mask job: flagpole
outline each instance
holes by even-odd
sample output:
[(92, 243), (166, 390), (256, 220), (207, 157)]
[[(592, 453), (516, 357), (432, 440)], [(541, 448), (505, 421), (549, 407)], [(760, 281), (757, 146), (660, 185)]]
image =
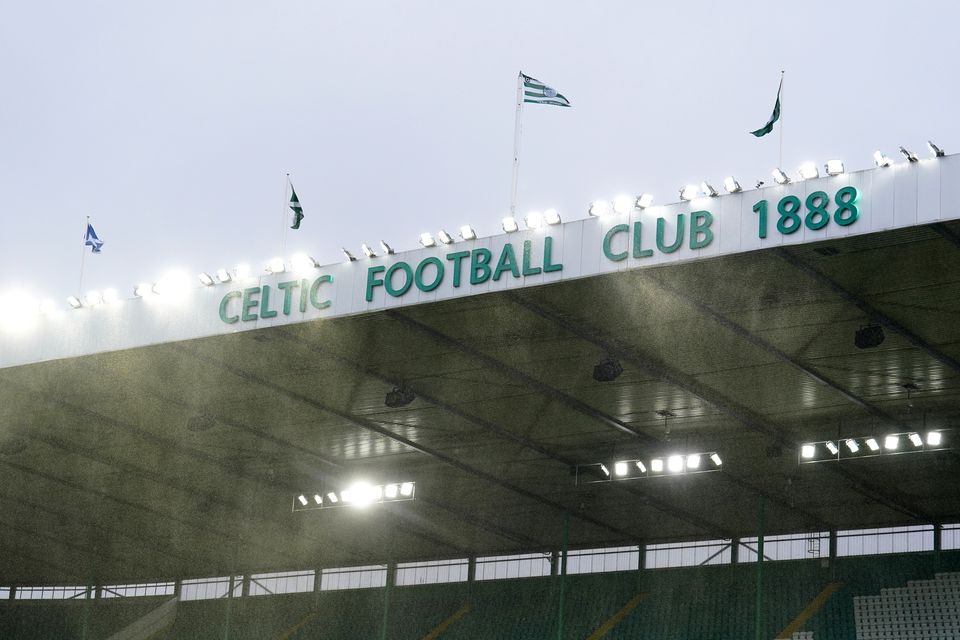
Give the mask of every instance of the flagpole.
[[(86, 251), (86, 244), (82, 245), (81, 260), (79, 280), (77, 295), (81, 300), (83, 295), (82, 290), (82, 286), (84, 271), (84, 267)], [(86, 218), (86, 222), (84, 232), (84, 237), (86, 237), (86, 233), (89, 226), (90, 217), (89, 214)]]
[(282, 231), (281, 259), (285, 259), (286, 251), (287, 227), (287, 216), (286, 212), (287, 198), (286, 194), (288, 185), (290, 184), (289, 172), (287, 172), (282, 199), (281, 217)]
[(781, 69), (781, 78), (779, 100), (780, 98), (780, 116), (779, 139), (779, 145), (778, 168), (782, 168), (783, 133), (784, 123), (783, 96), (782, 88), (784, 81), (785, 71)]
[(519, 154), (522, 131), (523, 84), (523, 77), (522, 72), (518, 74), (517, 83), (517, 97), (515, 123), (514, 149), (510, 213), (512, 217), (516, 215), (517, 186), (518, 182)]

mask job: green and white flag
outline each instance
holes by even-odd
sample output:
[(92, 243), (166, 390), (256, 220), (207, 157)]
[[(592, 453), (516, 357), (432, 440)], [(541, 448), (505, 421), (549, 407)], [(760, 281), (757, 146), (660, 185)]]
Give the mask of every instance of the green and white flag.
[(523, 81), (524, 92), (523, 102), (528, 103), (550, 105), (564, 107), (571, 107), (570, 103), (568, 99), (551, 87), (538, 80), (521, 73)]
[(781, 103), (780, 99), (783, 80), (781, 76), (781, 81), (778, 89), (777, 96), (773, 111), (767, 123), (759, 129), (749, 132), (756, 137), (761, 137), (771, 132), (774, 124), (780, 119)]
[(294, 216), (292, 226), (289, 228), (296, 230), (300, 228), (300, 224), (304, 216), (303, 211), (295, 191), (291, 182), (291, 191), (292, 193), (289, 207), (293, 212)]

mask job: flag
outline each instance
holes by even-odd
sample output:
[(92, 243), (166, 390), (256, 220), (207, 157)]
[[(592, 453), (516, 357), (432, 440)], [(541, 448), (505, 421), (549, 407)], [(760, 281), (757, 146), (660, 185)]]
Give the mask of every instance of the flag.
[(521, 72), (521, 77), (523, 78), (524, 94), (523, 102), (528, 103), (541, 104), (565, 107), (571, 107), (570, 103), (568, 99), (551, 87), (534, 78), (527, 76)]
[(774, 123), (778, 121), (780, 117), (780, 112), (781, 106), (780, 101), (780, 97), (782, 86), (782, 77), (778, 89), (777, 96), (773, 111), (767, 123), (762, 128), (749, 132), (756, 137), (761, 137), (771, 132), (773, 128)]
[(296, 193), (291, 182), (291, 191), (292, 193), (289, 207), (293, 212), (294, 216), (292, 225), (290, 228), (295, 230), (300, 228), (300, 224), (304, 216), (301, 206)]
[(100, 253), (104, 242), (99, 239), (92, 225), (88, 222), (84, 240), (85, 238), (85, 246), (91, 246), (91, 253)]

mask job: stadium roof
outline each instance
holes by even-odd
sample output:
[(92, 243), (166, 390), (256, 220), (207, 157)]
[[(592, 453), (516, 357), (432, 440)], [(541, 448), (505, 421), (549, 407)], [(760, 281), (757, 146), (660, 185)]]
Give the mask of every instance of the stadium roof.
[[(620, 244), (632, 233), (595, 219), (563, 225), (597, 226), (592, 242), (609, 236), (611, 269), (529, 286), (505, 272), (504, 289), (390, 306), (274, 323), (227, 322), (247, 311), (243, 296), (206, 295), (214, 305), (154, 313), (150, 331), (131, 339), (115, 323), (146, 316), (146, 300), (133, 300), (118, 315), (82, 320), (82, 346), (67, 358), (50, 332), (35, 340), (10, 330), (0, 338), (5, 367), (0, 372), (0, 577), (12, 584), (131, 581), (555, 549), (560, 543), (564, 512), (570, 513), (570, 544), (578, 547), (756, 535), (758, 498), (764, 498), (768, 534), (935, 522), (960, 518), (960, 461), (949, 440), (960, 413), (960, 226), (954, 219), (960, 211), (960, 163), (953, 157), (712, 199), (717, 234), (730, 201), (747, 211), (762, 196), (775, 206), (788, 193), (807, 194), (852, 180), (860, 186), (864, 232), (823, 233), (705, 257), (619, 260)], [(810, 441), (946, 429), (946, 450), (799, 465), (799, 445)], [(576, 465), (713, 450), (724, 458), (718, 472), (606, 482), (577, 482)], [(358, 480), (417, 482), (415, 501), (292, 513), (293, 497)], [(205, 313), (220, 306), (223, 326), (190, 334), (174, 316)], [(871, 349), (854, 346), (856, 330), (875, 324), (883, 327), (884, 341)], [(593, 380), (594, 365), (615, 358), (624, 372), (611, 382)], [(386, 407), (384, 396), (395, 387), (408, 387), (417, 397), (404, 407)], [(936, 169), (936, 215), (926, 217), (924, 179)], [(353, 282), (369, 282), (368, 263), (337, 266), (358, 272)], [(876, 224), (888, 199), (890, 222)], [(741, 228), (753, 228), (757, 219), (745, 215)]]

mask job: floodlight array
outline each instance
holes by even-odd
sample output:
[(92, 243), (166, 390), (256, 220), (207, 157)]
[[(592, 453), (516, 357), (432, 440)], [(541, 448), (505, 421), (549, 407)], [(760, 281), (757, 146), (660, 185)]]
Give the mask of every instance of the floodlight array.
[(799, 462), (803, 464), (837, 461), (850, 459), (945, 450), (951, 448), (948, 442), (948, 430), (922, 431), (893, 433), (880, 436), (868, 436), (843, 438), (805, 443), (801, 445), (799, 452)]
[(719, 453), (714, 451), (690, 453), (676, 453), (639, 459), (621, 459), (610, 462), (589, 463), (576, 466), (576, 484), (587, 484), (667, 476), (678, 476), (717, 471), (722, 468), (723, 461)]
[(408, 501), (415, 499), (416, 489), (416, 483), (407, 481), (382, 484), (372, 484), (365, 482), (358, 482), (342, 489), (299, 493), (293, 499), (293, 512), (332, 508), (349, 507), (362, 508), (375, 504), (390, 503)]

